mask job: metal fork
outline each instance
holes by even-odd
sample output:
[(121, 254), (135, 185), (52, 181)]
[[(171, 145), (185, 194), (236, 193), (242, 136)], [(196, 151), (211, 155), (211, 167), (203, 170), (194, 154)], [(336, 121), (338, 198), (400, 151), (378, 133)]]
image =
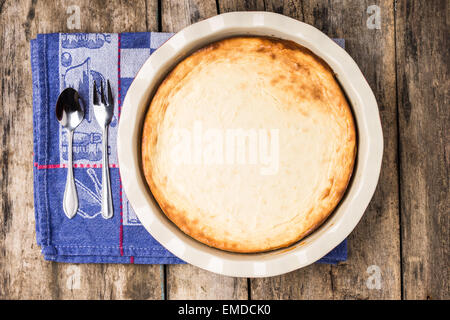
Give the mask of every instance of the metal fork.
[(93, 91), (93, 107), (96, 120), (103, 130), (103, 141), (102, 145), (103, 149), (102, 154), (102, 211), (101, 211), (103, 218), (107, 219), (112, 218), (113, 214), (112, 198), (111, 191), (109, 171), (108, 148), (108, 127), (113, 116), (114, 106), (114, 101), (112, 96), (112, 92), (110, 84), (108, 79), (107, 84), (107, 100), (105, 97), (103, 86), (103, 80), (100, 85), (100, 101), (98, 96), (96, 83), (94, 80)]

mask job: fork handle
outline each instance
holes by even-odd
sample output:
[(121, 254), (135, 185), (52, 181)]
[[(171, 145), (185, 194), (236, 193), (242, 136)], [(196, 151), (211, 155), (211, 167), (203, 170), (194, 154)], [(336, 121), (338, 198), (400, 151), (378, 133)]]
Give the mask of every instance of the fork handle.
[(108, 219), (113, 218), (113, 210), (111, 190), (110, 181), (109, 171), (108, 148), (108, 126), (105, 126), (103, 130), (103, 135), (102, 166), (102, 214), (103, 218)]

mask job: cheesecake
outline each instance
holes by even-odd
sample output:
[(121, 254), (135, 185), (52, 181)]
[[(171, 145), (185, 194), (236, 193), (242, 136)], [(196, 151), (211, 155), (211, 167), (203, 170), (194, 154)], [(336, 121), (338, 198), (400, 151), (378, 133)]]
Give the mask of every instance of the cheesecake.
[(192, 53), (178, 63), (167, 75), (157, 89), (151, 100), (145, 117), (142, 134), (142, 169), (150, 190), (162, 211), (176, 226), (189, 236), (211, 247), (233, 252), (251, 253), (262, 252), (290, 246), (315, 230), (327, 219), (342, 199), (352, 175), (357, 147), (355, 123), (349, 103), (332, 70), (325, 61), (306, 48), (294, 42), (270, 37), (240, 36), (214, 42)]

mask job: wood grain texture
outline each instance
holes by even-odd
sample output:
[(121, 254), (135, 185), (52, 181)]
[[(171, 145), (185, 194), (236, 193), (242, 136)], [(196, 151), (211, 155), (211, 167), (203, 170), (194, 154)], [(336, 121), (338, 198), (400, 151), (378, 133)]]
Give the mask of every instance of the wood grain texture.
[(150, 31), (152, 32), (161, 31), (161, 27), (159, 1), (157, 0), (145, 0), (146, 8), (146, 30), (144, 31)]
[[(166, 271), (167, 299), (247, 299), (247, 280), (222, 276), (211, 273), (190, 265), (166, 265)], [(185, 27), (195, 22), (208, 18), (217, 14), (216, 5), (215, 1), (162, 1), (162, 31), (167, 32), (176, 32)]]
[(0, 299), (137, 299), (160, 299), (162, 295), (160, 266), (121, 265), (117, 264), (65, 264), (44, 261), (36, 244), (34, 226), (32, 159), (32, 89), (29, 40), (38, 33), (75, 31), (103, 32), (144, 31), (149, 27), (155, 25), (154, 16), (147, 15), (149, 6), (145, 1), (121, 2), (115, 1), (109, 2), (107, 6), (97, 1), (76, 1), (81, 11), (81, 30), (69, 30), (67, 26), (67, 8), (73, 1), (22, 1), (0, 1), (0, 73), (1, 82), (0, 107), (0, 136), (2, 140), (0, 147), (0, 163), (1, 169), (0, 196)]
[(162, 32), (176, 32), (189, 25), (217, 14), (216, 3), (212, 0), (203, 1), (201, 0), (185, 0), (187, 1), (180, 0), (170, 1), (166, 0), (162, 2), (161, 8), (162, 24)]
[(224, 0), (226, 1), (219, 0), (218, 3), (219, 13), (223, 13), (237, 11), (264, 11), (265, 9), (265, 5), (264, 0), (243, 0), (245, 1), (237, 0)]
[[(315, 264), (279, 277), (251, 280), (251, 297), (257, 299), (397, 299), (401, 297), (399, 221), (398, 202), (397, 133), (395, 75), (394, 14), (393, 2), (383, 1), (357, 1), (306, 1), (298, 2), (284, 1), (282, 5), (277, 1), (266, 1), (266, 8), (299, 19), (316, 27), (332, 38), (344, 38), (346, 42), (346, 51), (355, 59), (376, 95), (381, 116), (385, 145), (382, 171), (377, 190), (364, 216), (349, 238), (349, 257), (347, 261), (336, 266)], [(380, 6), (382, 22), (380, 30), (368, 29), (366, 23), (368, 18), (367, 7), (374, 4)], [(373, 271), (367, 269), (373, 265), (378, 266), (381, 273), (381, 289), (371, 289), (366, 284)]]
[(450, 299), (449, 280), (449, 150), (450, 143), (448, 123), (450, 123), (449, 102), (449, 38), (448, 1), (442, 1), (398, 1), (396, 19), (397, 57), (397, 74), (399, 98), (398, 102), (400, 137), (400, 181), (402, 237), (403, 293), (406, 299)]
[(247, 282), (245, 278), (237, 278), (224, 276), (215, 274), (190, 265), (167, 265), (167, 299), (175, 300), (182, 299), (233, 299), (246, 300), (248, 297), (247, 286)]
[(304, 17), (303, 2), (294, 0), (284, 0), (280, 1), (272, 0), (265, 0), (265, 11), (273, 12), (285, 15), (298, 20), (303, 21)]

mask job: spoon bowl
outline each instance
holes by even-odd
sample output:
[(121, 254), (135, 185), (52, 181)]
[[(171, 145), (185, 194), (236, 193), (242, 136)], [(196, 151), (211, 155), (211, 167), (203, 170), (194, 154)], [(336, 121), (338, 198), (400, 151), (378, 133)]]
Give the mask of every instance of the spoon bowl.
[(84, 110), (81, 99), (78, 93), (75, 89), (71, 88), (65, 88), (61, 93), (58, 98), (56, 105), (56, 116), (58, 120), (62, 126), (70, 131), (73, 130), (80, 124), (84, 117)]

